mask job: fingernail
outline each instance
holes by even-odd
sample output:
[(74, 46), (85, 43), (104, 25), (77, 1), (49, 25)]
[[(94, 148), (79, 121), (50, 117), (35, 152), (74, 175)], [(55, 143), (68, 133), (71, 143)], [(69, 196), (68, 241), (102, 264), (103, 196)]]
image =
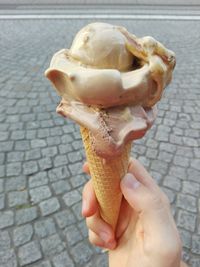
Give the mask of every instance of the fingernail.
[(83, 198), (82, 205), (82, 213), (83, 215), (86, 211), (87, 213), (88, 208), (88, 204), (86, 200), (84, 199)]
[(116, 246), (116, 241), (112, 241), (108, 243), (107, 246), (108, 249), (114, 249)]
[(124, 185), (129, 188), (131, 189), (135, 189), (139, 187), (140, 186), (140, 182), (130, 173), (127, 173), (124, 178), (123, 181)]
[(106, 243), (108, 243), (110, 239), (110, 238), (109, 234), (103, 231), (101, 232), (100, 233), (100, 238)]

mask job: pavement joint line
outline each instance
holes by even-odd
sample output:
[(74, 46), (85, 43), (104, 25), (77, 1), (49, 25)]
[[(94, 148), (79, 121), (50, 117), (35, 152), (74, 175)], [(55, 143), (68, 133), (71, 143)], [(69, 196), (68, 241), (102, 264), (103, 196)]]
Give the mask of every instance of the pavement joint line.
[(186, 15), (126, 15), (114, 14), (110, 15), (98, 14), (92, 15), (94, 14), (80, 14), (56, 15), (49, 15), (37, 14), (32, 15), (31, 14), (27, 15), (0, 15), (0, 20), (9, 20), (30, 19), (126, 19), (153, 20), (182, 20), (193, 21), (200, 20), (200, 16), (198, 16), (192, 15), (194, 16)]

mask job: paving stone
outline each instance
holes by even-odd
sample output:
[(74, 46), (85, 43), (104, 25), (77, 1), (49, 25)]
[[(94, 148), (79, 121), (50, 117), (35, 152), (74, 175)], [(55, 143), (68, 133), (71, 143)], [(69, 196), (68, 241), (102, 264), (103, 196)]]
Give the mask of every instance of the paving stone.
[(0, 153), (0, 164), (4, 164), (5, 158), (5, 153)]
[(193, 139), (195, 138), (188, 137), (184, 137), (183, 135), (183, 144), (190, 147), (198, 147), (199, 146), (197, 140)]
[(68, 177), (70, 177), (70, 174), (66, 166), (62, 166), (62, 167), (55, 168), (49, 171), (48, 172), (49, 179), (51, 182), (55, 182), (59, 180), (66, 179)]
[(193, 159), (191, 162), (191, 167), (195, 169), (200, 171), (200, 159)]
[(184, 248), (189, 248), (190, 250), (192, 239), (192, 234), (189, 232), (185, 230), (181, 229), (179, 229), (180, 237), (181, 235), (182, 244)]
[(23, 174), (28, 175), (35, 173), (38, 171), (38, 166), (36, 162), (34, 161), (26, 161), (28, 162), (24, 162), (23, 165)]
[(81, 186), (85, 184), (86, 180), (84, 175), (77, 175), (77, 176), (70, 178), (70, 183), (72, 184), (73, 188), (75, 188)]
[(155, 140), (167, 142), (169, 141), (169, 133), (164, 131), (158, 131), (156, 134), (155, 138), (157, 139)]
[(75, 176), (79, 174), (82, 174), (82, 162), (77, 162), (79, 163), (76, 163), (69, 165), (69, 169), (71, 173), (72, 176)]
[(172, 176), (174, 176), (181, 179), (182, 180), (187, 179), (187, 175), (185, 169), (185, 168), (177, 166), (172, 166), (171, 168), (170, 166), (169, 174)]
[(22, 175), (21, 175), (17, 177), (7, 178), (5, 181), (5, 191), (10, 191), (17, 190), (21, 190), (25, 189), (26, 185), (26, 177)]
[(80, 152), (79, 151), (76, 151), (68, 153), (68, 158), (69, 162), (74, 163), (82, 160), (82, 156)]
[(179, 194), (177, 197), (177, 206), (185, 210), (187, 210), (193, 212), (197, 212), (197, 205), (196, 201), (197, 202), (195, 197), (183, 194)]
[(15, 162), (17, 163), (13, 163), (7, 164), (6, 169), (6, 175), (9, 176), (16, 176), (21, 174), (21, 163)]
[(35, 139), (31, 140), (31, 147), (34, 148), (39, 148), (46, 147), (46, 141), (43, 139)]
[(5, 165), (1, 165), (0, 168), (0, 177), (4, 177), (5, 175)]
[(84, 238), (88, 237), (88, 228), (87, 228), (85, 220), (81, 220), (83, 221), (80, 221), (77, 225), (82, 234)]
[(14, 244), (15, 246), (19, 246), (24, 244), (31, 240), (31, 239), (33, 235), (33, 228), (31, 224), (28, 224), (21, 226), (14, 229), (13, 234), (13, 238)]
[(199, 178), (200, 176), (200, 171), (197, 170), (192, 168), (188, 168), (186, 169), (187, 173), (188, 180), (193, 181), (199, 183), (200, 182)]
[(9, 133), (10, 132), (1, 132), (0, 130), (0, 141), (4, 141), (8, 139)]
[(14, 140), (23, 140), (25, 137), (25, 131), (23, 130), (19, 130), (17, 131), (13, 131), (11, 135), (11, 139)]
[(25, 154), (25, 160), (29, 161), (27, 160), (33, 160), (41, 158), (41, 153), (40, 149), (31, 149), (33, 150), (26, 151)]
[(4, 190), (4, 179), (0, 179), (0, 192), (3, 192)]
[(53, 165), (52, 162), (51, 158), (50, 157), (47, 157), (40, 159), (38, 162), (41, 170), (47, 170), (51, 169)]
[(108, 265), (107, 254), (105, 253), (100, 255), (96, 255), (96, 257), (91, 260), (93, 261), (91, 261), (85, 265), (83, 266), (86, 267), (94, 267), (92, 266), (99, 267), (107, 267)]
[(7, 162), (12, 162), (23, 161), (24, 157), (24, 152), (20, 151), (15, 151), (17, 152), (9, 152), (7, 155)]
[(36, 130), (27, 130), (26, 133), (26, 139), (35, 139), (36, 137)]
[(52, 184), (53, 189), (56, 195), (57, 194), (62, 194), (69, 191), (71, 188), (71, 187), (68, 181), (66, 180), (63, 180), (53, 183)]
[(67, 124), (69, 125), (64, 125), (62, 128), (64, 133), (73, 133), (74, 132), (74, 128), (73, 124)]
[(177, 149), (175, 145), (167, 143), (161, 142), (160, 145), (160, 150), (164, 150), (165, 151), (173, 154), (176, 150)]
[(55, 255), (63, 251), (65, 248), (64, 244), (58, 235), (59, 234), (55, 234), (51, 236), (43, 239), (41, 240), (41, 244), (43, 252), (45, 255), (46, 256), (50, 256)]
[(188, 211), (179, 210), (178, 214), (177, 225), (185, 229), (186, 230), (192, 231), (192, 233), (195, 229), (196, 221), (196, 215), (188, 212)]
[(54, 137), (47, 137), (46, 141), (47, 140), (48, 147), (49, 146), (53, 146), (58, 145), (62, 142), (61, 141), (60, 137), (57, 136), (56, 138)]
[(181, 187), (181, 180), (175, 177), (171, 176), (165, 176), (165, 178), (163, 184), (165, 186), (176, 191), (180, 191)]
[(194, 182), (188, 181), (183, 181), (182, 183), (183, 185), (182, 192), (187, 194), (196, 195), (194, 196), (199, 196), (200, 192), (200, 184)]
[(39, 204), (40, 209), (43, 216), (46, 216), (55, 212), (55, 211), (59, 210), (60, 206), (59, 202), (57, 198), (54, 197), (50, 199), (44, 201)]
[(42, 255), (37, 241), (32, 241), (20, 247), (18, 251), (18, 255), (20, 264), (20, 266), (26, 266), (28, 264), (33, 263), (42, 258)]
[(76, 246), (75, 246), (70, 249), (71, 254), (73, 257), (76, 263), (77, 264), (82, 265), (91, 259), (91, 258), (93, 254), (93, 252), (87, 244), (83, 242), (78, 243)]
[(14, 215), (13, 211), (9, 210), (5, 211), (0, 212), (0, 229), (2, 229), (7, 227), (13, 225), (14, 221)]
[(80, 241), (84, 240), (83, 239), (83, 238), (80, 232), (76, 226), (75, 225), (71, 225), (64, 229), (64, 231), (63, 231), (65, 235), (67, 240), (67, 244), (70, 246), (72, 246), (79, 242)]
[(15, 150), (18, 151), (26, 151), (30, 149), (30, 142), (27, 140), (22, 140), (18, 141), (15, 141)]
[(1, 251), (0, 252), (0, 266), (5, 267), (17, 267), (17, 259), (15, 253), (13, 249), (9, 249), (11, 250)]
[(81, 200), (81, 196), (79, 192), (77, 190), (73, 190), (71, 191), (66, 193), (63, 197), (63, 199), (65, 203), (67, 206), (71, 206)]
[(187, 167), (188, 167), (190, 162), (189, 159), (190, 158), (187, 158), (182, 155), (183, 156), (175, 156), (173, 161), (175, 165), (181, 166), (186, 168)]
[(44, 261), (40, 263), (38, 263), (35, 265), (32, 266), (34, 267), (52, 267), (51, 263), (48, 261)]
[(58, 225), (61, 229), (66, 227), (67, 226), (68, 226), (75, 223), (76, 221), (76, 219), (73, 213), (68, 209), (66, 210), (64, 210), (59, 212), (55, 214), (55, 219)]
[(4, 209), (5, 205), (5, 194), (0, 194), (0, 210)]
[(61, 253), (54, 257), (53, 256), (53, 261), (54, 267), (75, 267), (75, 266), (72, 260), (69, 255), (66, 251), (65, 251)]
[(189, 262), (190, 266), (193, 267), (199, 267), (200, 265), (200, 258), (192, 258)]
[(39, 129), (38, 132), (38, 138), (42, 138), (47, 137), (50, 135), (50, 130), (47, 128), (43, 128), (45, 129)]
[[(74, 150), (78, 150), (83, 148), (83, 145), (82, 140), (76, 140), (78, 141), (73, 141), (72, 144), (73, 149), (74, 147)], [(71, 141), (67, 142), (70, 143), (71, 143)]]
[(169, 163), (171, 162), (174, 155), (165, 151), (160, 151), (157, 158), (162, 161)]
[(200, 254), (200, 235), (193, 235), (192, 240), (192, 252), (198, 254)]
[(58, 146), (60, 154), (66, 154), (72, 151), (73, 149), (71, 144), (62, 144)]
[(65, 156), (67, 155), (59, 155), (55, 157), (54, 162), (54, 166), (57, 167), (64, 165), (67, 165), (68, 161), (67, 157)]
[(48, 179), (47, 172), (43, 171), (44, 172), (39, 172), (34, 175), (29, 177), (29, 187), (31, 188), (40, 186), (45, 185), (48, 183)]
[(25, 189), (24, 191), (17, 191), (9, 192), (8, 195), (8, 199), (9, 207), (19, 206), (20, 205), (28, 203), (28, 193)]
[(13, 141), (5, 141), (0, 143), (1, 145), (1, 152), (7, 152), (12, 151), (14, 143)]
[[(6, 251), (10, 249), (11, 245), (11, 241), (9, 235), (7, 231), (0, 231), (0, 254), (2, 251)], [(0, 261), (1, 263), (1, 258)]]
[(152, 160), (151, 167), (152, 170), (160, 172), (162, 174), (166, 174), (166, 173), (168, 169), (168, 165), (167, 163), (160, 160)]
[(18, 225), (33, 221), (35, 219), (38, 217), (37, 210), (37, 208), (35, 207), (30, 207), (28, 208), (24, 208), (16, 211), (16, 224)]
[(42, 155), (45, 157), (53, 157), (58, 154), (58, 151), (56, 146), (51, 146), (53, 147), (49, 147), (42, 149)]
[(34, 226), (35, 232), (40, 238), (43, 238), (51, 235), (55, 233), (56, 233), (56, 229), (55, 224), (52, 218), (49, 218), (47, 219), (35, 222)]
[(41, 186), (39, 187), (35, 187), (37, 188), (30, 189), (29, 194), (30, 192), (30, 199), (33, 204), (40, 202), (45, 199), (49, 198), (52, 194), (48, 186)]

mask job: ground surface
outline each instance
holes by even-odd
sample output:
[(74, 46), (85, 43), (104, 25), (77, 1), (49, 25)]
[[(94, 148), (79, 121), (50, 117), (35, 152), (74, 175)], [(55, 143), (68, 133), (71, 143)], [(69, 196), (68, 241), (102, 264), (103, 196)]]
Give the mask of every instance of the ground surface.
[[(56, 114), (55, 110), (59, 100), (48, 81), (44, 78), (43, 73), (48, 66), (53, 53), (61, 48), (69, 47), (73, 36), (80, 28), (92, 20), (12, 20), (8, 21), (0, 21), (0, 46), (1, 50), (0, 83), (0, 197), (0, 266), (4, 267), (27, 266), (47, 267), (51, 266), (58, 267), (99, 267), (107, 266), (105, 254), (89, 245), (85, 225), (80, 213), (82, 188), (87, 179), (81, 168), (84, 156), (78, 127)], [(134, 144), (132, 154), (145, 165), (169, 197), (174, 215), (183, 240), (184, 252), (184, 259), (188, 261), (192, 267), (200, 266), (200, 233), (199, 214), (200, 204), (199, 200), (200, 188), (200, 75), (200, 65), (199, 61), (200, 45), (198, 36), (200, 31), (200, 22), (184, 21), (133, 21), (112, 21), (114, 24), (122, 24), (137, 35), (152, 35), (177, 53), (177, 63), (173, 83), (167, 88), (163, 98), (159, 105), (159, 113), (155, 124), (146, 137)]]

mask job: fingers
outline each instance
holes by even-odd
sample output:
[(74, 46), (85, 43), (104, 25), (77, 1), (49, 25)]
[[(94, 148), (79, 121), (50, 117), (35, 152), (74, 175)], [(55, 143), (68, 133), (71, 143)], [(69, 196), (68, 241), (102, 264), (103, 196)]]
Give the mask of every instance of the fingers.
[(92, 244), (102, 247), (110, 249), (114, 249), (116, 245), (116, 243), (114, 233), (110, 225), (109, 225), (100, 217), (98, 204), (92, 184), (91, 180), (84, 186), (83, 193), (82, 214), (86, 219), (86, 223), (89, 230), (89, 239)]
[(82, 216), (87, 217), (94, 215), (98, 210), (98, 203), (95, 194), (92, 184), (91, 180), (89, 181), (88, 181), (84, 187), (82, 195), (83, 200), (82, 201)]
[[(126, 174), (121, 183), (121, 189), (125, 198), (130, 205), (138, 214), (141, 220), (142, 224), (144, 228), (144, 232), (156, 242), (160, 244), (162, 240), (171, 241), (168, 239), (172, 239), (173, 242), (176, 237), (176, 230), (172, 222), (171, 215), (168, 211), (167, 206), (163, 201), (160, 192), (157, 190), (152, 190), (153, 186), (154, 186), (151, 180), (145, 173), (143, 174), (147, 176), (143, 179), (139, 176), (143, 173), (139, 172), (137, 177), (130, 173)], [(146, 183), (141, 183), (141, 181)]]
[(86, 174), (90, 174), (89, 166), (87, 162), (86, 161), (83, 165), (83, 172), (88, 173)]
[(96, 245), (105, 247), (106, 248), (113, 249), (116, 245), (116, 243), (113, 230), (112, 229), (107, 223), (102, 220), (98, 212), (96, 214), (86, 219), (86, 223), (89, 230), (89, 233), (94, 238), (92, 239), (89, 234), (89, 237), (90, 242)]

